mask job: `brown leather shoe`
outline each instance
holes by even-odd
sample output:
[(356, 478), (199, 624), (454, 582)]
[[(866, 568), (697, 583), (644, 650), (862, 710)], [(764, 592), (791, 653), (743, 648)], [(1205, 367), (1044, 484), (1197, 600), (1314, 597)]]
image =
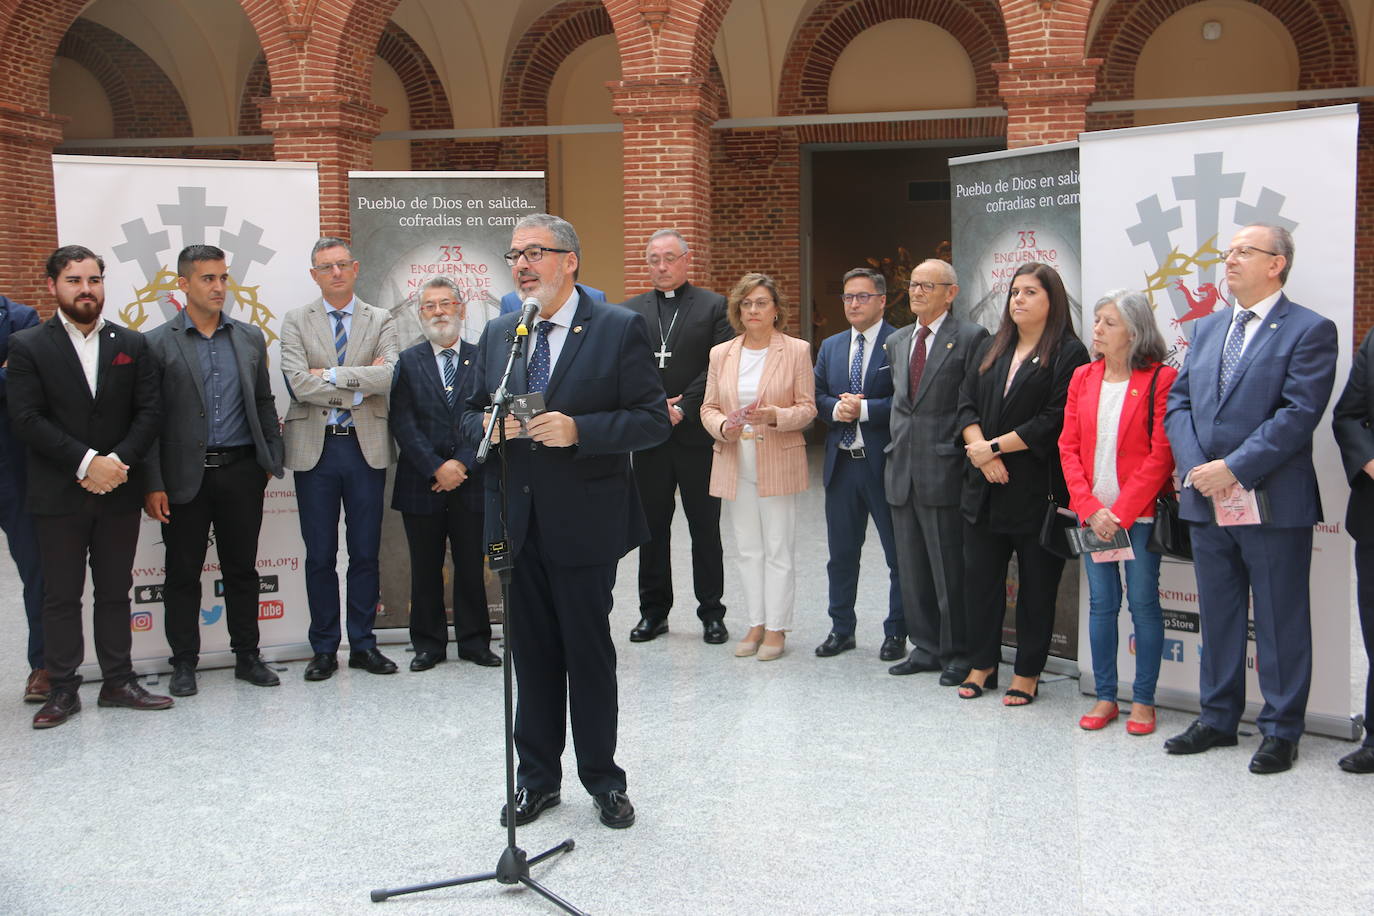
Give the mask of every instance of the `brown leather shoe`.
[(43, 729), (55, 727), (64, 723), (72, 716), (79, 712), (81, 708), (79, 697), (74, 690), (52, 691), (49, 698), (34, 716), (32, 723), (34, 729)]
[(170, 697), (148, 693), (136, 680), (120, 685), (103, 684), (97, 701), (100, 707), (119, 707), (143, 710), (157, 710), (171, 707), (175, 701)]
[(33, 703), (44, 703), (49, 699), (51, 691), (50, 681), (46, 669), (40, 668), (33, 670), (27, 678), (23, 701)]

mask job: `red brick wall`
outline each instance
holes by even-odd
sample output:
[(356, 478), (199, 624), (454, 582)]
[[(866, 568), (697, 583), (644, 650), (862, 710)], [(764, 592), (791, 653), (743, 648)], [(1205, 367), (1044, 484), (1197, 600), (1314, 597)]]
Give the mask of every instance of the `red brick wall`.
[(138, 47), (116, 32), (87, 19), (77, 19), (58, 46), (57, 55), (69, 59), (82, 66), (94, 76), (103, 89), (112, 109), (115, 138), (160, 137), (190, 137), (193, 132), (190, 118), (180, 93), (158, 64)]

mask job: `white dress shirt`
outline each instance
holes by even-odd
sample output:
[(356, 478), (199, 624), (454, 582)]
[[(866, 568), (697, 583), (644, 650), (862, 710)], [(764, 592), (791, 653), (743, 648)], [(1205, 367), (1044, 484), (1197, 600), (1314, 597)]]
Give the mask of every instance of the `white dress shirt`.
[[(851, 328), (850, 343), (845, 364), (846, 384), (846, 392), (849, 373), (858, 345), (859, 336), (864, 338), (864, 354), (860, 371), (861, 384), (866, 379), (868, 367), (872, 359), (877, 335), (883, 323), (880, 319), (863, 332)], [(851, 448), (855, 450), (865, 447), (861, 427), (856, 426), (856, 436)], [(866, 400), (860, 402), (859, 423), (866, 422), (868, 418), (868, 405)], [(837, 415), (839, 403), (832, 411), (832, 420), (839, 422)]]
[[(1244, 335), (1241, 353), (1242, 357), (1282, 293), (1282, 288), (1258, 302), (1247, 310), (1254, 314), (1255, 318), (1248, 321), (1244, 329)], [(1238, 302), (1232, 318), (1232, 326), (1234, 326), (1235, 319), (1241, 310)], [(1228, 328), (1227, 338), (1229, 338), (1232, 328)]]
[(540, 324), (546, 321), (551, 322), (553, 327), (547, 332), (550, 358), (549, 367), (549, 377), (552, 379), (557, 363), (577, 311), (579, 295), (574, 285), (571, 295), (551, 317), (537, 321), (531, 329), (532, 336), (529, 342), (531, 350), (535, 344), (533, 336)]
[[(59, 308), (58, 313), (60, 321), (70, 340), (83, 370), (89, 391), (94, 399), (97, 392), (97, 383), (99, 348), (99, 334), (107, 322), (103, 317), (98, 318), (94, 328), (89, 334), (83, 333)], [(93, 449), (88, 449), (78, 467), (76, 476), (79, 481), (87, 476), (90, 463), (99, 454)], [(114, 452), (109, 455), (116, 461), (120, 460)]]

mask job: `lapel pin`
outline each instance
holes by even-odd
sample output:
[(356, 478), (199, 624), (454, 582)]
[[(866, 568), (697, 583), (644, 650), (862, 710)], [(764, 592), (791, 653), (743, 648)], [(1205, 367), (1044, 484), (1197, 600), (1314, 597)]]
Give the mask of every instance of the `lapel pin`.
[(954, 345), (954, 343), (952, 342), (948, 342), (946, 346), (947, 346), (947, 349), (953, 349)]
[(1136, 389), (1131, 389), (1130, 392), (1131, 396), (1138, 396), (1138, 390)]
[(1272, 323), (1269, 325), (1270, 329), (1277, 329), (1278, 326), (1277, 323)]
[(464, 361), (463, 359), (463, 363), (465, 366), (470, 365), (470, 360), (465, 359)]
[(573, 327), (573, 333), (577, 334), (581, 333), (583, 329), (581, 325)]

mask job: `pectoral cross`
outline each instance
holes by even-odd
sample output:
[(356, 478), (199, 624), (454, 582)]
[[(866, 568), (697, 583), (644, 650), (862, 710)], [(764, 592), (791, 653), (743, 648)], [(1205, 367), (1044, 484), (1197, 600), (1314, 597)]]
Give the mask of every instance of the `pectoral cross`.
[(672, 352), (667, 350), (666, 346), (662, 349), (654, 353), (653, 355), (658, 358), (658, 368), (662, 369), (666, 367), (666, 360), (672, 357)]

